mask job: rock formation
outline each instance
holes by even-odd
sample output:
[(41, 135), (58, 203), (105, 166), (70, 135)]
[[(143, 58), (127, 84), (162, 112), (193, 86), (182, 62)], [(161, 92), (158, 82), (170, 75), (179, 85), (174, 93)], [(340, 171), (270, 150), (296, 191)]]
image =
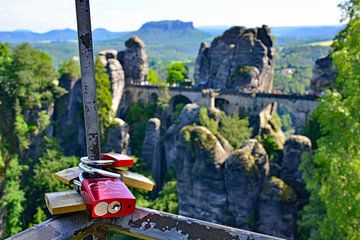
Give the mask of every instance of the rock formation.
[(106, 131), (106, 135), (105, 140), (106, 140), (102, 147), (102, 152), (114, 152), (118, 153), (127, 154), (128, 147), (129, 143), (129, 127), (127, 123), (121, 119), (119, 118), (115, 118), (112, 123), (112, 124)]
[(145, 44), (142, 40), (135, 36), (134, 36), (125, 42), (126, 49), (119, 52), (117, 57), (123, 67), (125, 73), (125, 77), (126, 83), (140, 83), (145, 80), (148, 74), (149, 70), (148, 63), (148, 59), (145, 48)]
[(269, 162), (267, 154), (264, 148), (258, 141), (253, 139), (254, 140), (249, 140), (239, 149), (233, 152), (230, 157), (226, 160), (225, 165), (224, 178), (225, 176), (225, 188), (227, 193), (228, 209), (234, 219), (235, 226), (246, 229), (250, 229), (254, 227), (254, 224), (250, 221), (255, 218), (256, 218), (257, 204), (258, 197), (262, 189), (263, 184), (266, 178), (269, 174)]
[(83, 114), (82, 98), (81, 79), (73, 79), (69, 77), (70, 76), (66, 74), (61, 77), (59, 83), (61, 87), (65, 89), (68, 93), (62, 96), (56, 100), (55, 104), (55, 108), (53, 117), (54, 123), (54, 135), (61, 140), (61, 145), (66, 155), (86, 156), (85, 136), (85, 132)]
[(188, 125), (190, 125), (194, 123), (197, 124), (199, 123), (199, 117), (200, 107), (196, 104), (187, 104), (183, 109), (179, 117), (178, 122), (177, 124), (174, 124), (169, 127), (166, 132), (164, 136), (164, 146), (166, 150), (165, 152), (165, 156), (167, 169), (169, 169), (173, 167), (177, 156), (176, 151), (177, 153), (177, 149), (176, 145), (179, 138), (179, 133), (182, 128)]
[(322, 89), (329, 88), (336, 80), (336, 70), (333, 66), (332, 64), (332, 60), (330, 56), (326, 56), (328, 57), (321, 58), (316, 61), (315, 64), (313, 71), (313, 76), (311, 80), (311, 90), (316, 93), (320, 93)]
[(156, 183), (156, 188), (161, 189), (166, 168), (166, 165), (162, 156), (161, 155), (161, 146), (160, 129), (161, 123), (159, 119), (155, 118), (152, 118), (148, 120), (146, 127), (144, 142), (143, 141), (142, 159), (147, 165), (149, 170), (150, 169)]
[(185, 22), (178, 20), (165, 20), (163, 21), (156, 21), (148, 22), (142, 25), (139, 31), (142, 32), (147, 31), (145, 32), (150, 32), (154, 29), (161, 29), (165, 31), (170, 30), (175, 30), (194, 29), (193, 23), (191, 22)]
[(108, 74), (111, 82), (112, 102), (112, 111), (116, 114), (124, 91), (125, 83), (125, 77), (122, 65), (120, 63), (117, 59), (118, 52), (115, 50), (104, 50), (99, 53), (99, 58), (107, 70), (107, 74)]
[(181, 130), (180, 137), (177, 147), (177, 158), (176, 167), (178, 192), (179, 196), (179, 214), (198, 218), (213, 222), (226, 222), (230, 220), (227, 210), (226, 191), (224, 188), (225, 180), (222, 165), (227, 158), (229, 153), (225, 151), (223, 147), (216, 137), (206, 128), (199, 126), (187, 126)]
[(260, 28), (248, 29), (244, 27), (233, 27), (223, 33), (225, 34), (214, 39), (210, 46), (202, 42), (196, 61), (194, 77), (197, 86), (204, 86), (214, 88), (232, 88), (251, 91), (270, 91), (272, 88), (274, 72), (274, 50), (269, 28), (266, 25)]
[(270, 178), (264, 186), (259, 200), (258, 207), (258, 223), (256, 229), (256, 231), (274, 236), (281, 237), (288, 239), (295, 239), (297, 226), (296, 227), (297, 214), (298, 210), (296, 200), (296, 195), (293, 190), (280, 179), (275, 177)]
[(281, 129), (281, 121), (277, 113), (277, 104), (275, 103), (271, 103), (273, 104), (270, 104), (262, 110), (259, 114), (259, 131), (254, 135), (259, 135), (262, 139), (266, 136), (271, 136), (277, 145), (279, 149), (282, 149), (285, 142), (285, 136)]
[(287, 139), (285, 143), (283, 153), (284, 151), (283, 158), (281, 168), (281, 177), (286, 183), (288, 185), (292, 187), (298, 196), (300, 205), (304, 205), (308, 200), (308, 193), (306, 192), (305, 185), (304, 181), (303, 181), (301, 172), (298, 169), (302, 159), (302, 155), (305, 153), (311, 153), (312, 146), (310, 139), (304, 136), (294, 135)]

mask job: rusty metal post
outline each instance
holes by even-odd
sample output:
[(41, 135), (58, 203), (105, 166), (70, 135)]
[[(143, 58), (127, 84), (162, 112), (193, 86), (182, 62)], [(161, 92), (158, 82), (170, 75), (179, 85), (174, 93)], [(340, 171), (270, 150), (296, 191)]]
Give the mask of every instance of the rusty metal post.
[(87, 154), (90, 160), (100, 159), (100, 147), (99, 130), (98, 115), (96, 103), (96, 87), (94, 71), (94, 63), (92, 41), (90, 11), (89, 0), (75, 0), (76, 6), (77, 23), (78, 37), (81, 71), (82, 90), (86, 136)]

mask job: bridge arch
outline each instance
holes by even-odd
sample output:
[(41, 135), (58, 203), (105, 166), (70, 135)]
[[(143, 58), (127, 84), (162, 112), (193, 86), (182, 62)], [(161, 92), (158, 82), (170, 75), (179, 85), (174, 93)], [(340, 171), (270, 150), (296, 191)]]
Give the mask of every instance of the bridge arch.
[(156, 93), (154, 92), (150, 94), (149, 99), (148, 99), (150, 103), (156, 103), (159, 98), (159, 95)]
[(215, 98), (215, 107), (219, 109), (227, 114), (230, 114), (229, 110), (230, 102), (227, 100), (223, 98)]
[(176, 106), (181, 104), (185, 105), (193, 102), (187, 97), (181, 94), (180, 95), (176, 95), (171, 98), (169, 102), (169, 108), (170, 112), (174, 112), (176, 110)]

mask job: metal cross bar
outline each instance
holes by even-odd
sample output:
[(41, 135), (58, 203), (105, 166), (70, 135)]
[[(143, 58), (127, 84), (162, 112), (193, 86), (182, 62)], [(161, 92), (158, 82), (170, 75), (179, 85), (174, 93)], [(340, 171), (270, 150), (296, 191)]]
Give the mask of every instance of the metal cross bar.
[(78, 38), (79, 49), (81, 70), (81, 77), (83, 101), (86, 136), (87, 154), (90, 160), (100, 159), (100, 144), (99, 135), (98, 116), (96, 102), (96, 86), (94, 72), (94, 63), (92, 42), (92, 38), (90, 14), (89, 0), (75, 0), (76, 7)]
[(257, 233), (216, 224), (181, 216), (138, 207), (134, 214), (120, 218), (104, 219), (92, 219), (87, 212), (81, 212), (76, 214), (64, 215), (50, 219), (38, 225), (13, 236), (9, 239), (16, 240), (39, 239), (37, 240), (66, 239), (105, 239), (108, 232), (117, 232), (142, 239), (157, 239), (161, 240), (176, 239), (230, 240), (280, 240), (281, 238), (274, 237)]

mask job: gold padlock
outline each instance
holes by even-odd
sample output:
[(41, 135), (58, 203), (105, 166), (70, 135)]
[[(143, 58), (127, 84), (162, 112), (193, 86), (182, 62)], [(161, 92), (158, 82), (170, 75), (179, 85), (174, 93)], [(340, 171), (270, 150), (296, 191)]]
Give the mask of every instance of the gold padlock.
[(73, 167), (71, 168), (65, 169), (58, 172), (54, 174), (56, 179), (57, 179), (62, 182), (66, 184), (71, 184), (73, 180), (75, 180), (79, 176), (81, 169), (80, 171), (79, 167)]
[(83, 200), (83, 199), (77, 191), (73, 190), (68, 190), (70, 191), (57, 192), (49, 193), (45, 193), (45, 200), (47, 207), (49, 211), (52, 215), (70, 213), (75, 212), (82, 211), (86, 210), (86, 206)]
[[(144, 176), (137, 173), (127, 171), (120, 168), (113, 168), (113, 170), (121, 175), (123, 181), (127, 186), (147, 191), (152, 191), (154, 187), (155, 184), (148, 178)], [(55, 177), (60, 181), (66, 184), (71, 184), (79, 175), (81, 171), (78, 167), (72, 167), (74, 168), (65, 169), (56, 173), (55, 172)]]
[(121, 174), (123, 182), (128, 186), (131, 187), (147, 191), (152, 191), (154, 187), (155, 184), (148, 178), (144, 176), (137, 173), (127, 171), (118, 169), (116, 169), (117, 172)]

